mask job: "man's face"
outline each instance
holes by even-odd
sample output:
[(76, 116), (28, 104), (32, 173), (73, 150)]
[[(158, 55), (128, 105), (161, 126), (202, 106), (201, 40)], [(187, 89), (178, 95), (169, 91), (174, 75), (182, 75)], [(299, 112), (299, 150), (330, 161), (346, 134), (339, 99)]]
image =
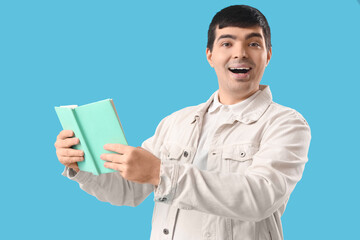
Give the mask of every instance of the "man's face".
[(226, 27), (221, 29), (217, 28), (215, 32), (215, 39), (212, 51), (207, 48), (206, 53), (208, 62), (214, 69), (217, 75), (219, 84), (219, 92), (220, 100), (229, 100), (227, 104), (231, 104), (243, 100), (257, 91), (265, 69), (271, 58), (271, 49), (267, 51), (263, 34), (262, 27), (254, 27), (247, 28), (231, 27)]

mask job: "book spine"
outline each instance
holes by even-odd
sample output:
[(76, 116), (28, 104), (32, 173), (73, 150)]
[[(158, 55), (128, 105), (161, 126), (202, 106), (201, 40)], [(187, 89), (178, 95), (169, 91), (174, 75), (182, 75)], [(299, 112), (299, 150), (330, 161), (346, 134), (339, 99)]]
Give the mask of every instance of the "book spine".
[[(115, 114), (121, 129), (122, 133), (124, 133), (124, 129), (123, 128), (119, 117), (116, 109), (112, 99), (111, 98), (109, 102), (111, 103), (111, 105), (113, 110)], [(124, 140), (126, 145), (128, 145), (128, 144), (125, 134), (123, 134)]]
[[(71, 109), (72, 114), (76, 123), (78, 127), (79, 133), (80, 134), (79, 139), (81, 139), (80, 145), (83, 147), (84, 152), (88, 153), (88, 156), (85, 156), (86, 161), (91, 161), (96, 171), (96, 175), (99, 175), (100, 173), (100, 172), (96, 163), (95, 164), (95, 159), (90, 149), (87, 145), (87, 143), (85, 135), (79, 120), (78, 119), (76, 115), (75, 109)], [(81, 166), (83, 162), (79, 162), (79, 167), (81, 170)]]

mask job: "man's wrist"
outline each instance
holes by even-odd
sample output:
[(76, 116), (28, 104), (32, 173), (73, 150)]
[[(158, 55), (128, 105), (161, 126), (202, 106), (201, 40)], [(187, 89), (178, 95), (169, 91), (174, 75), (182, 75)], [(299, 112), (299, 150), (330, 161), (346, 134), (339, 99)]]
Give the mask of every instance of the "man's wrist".
[(153, 172), (153, 177), (150, 183), (156, 187), (157, 187), (160, 181), (160, 171), (161, 161), (159, 161), (156, 165), (156, 166)]

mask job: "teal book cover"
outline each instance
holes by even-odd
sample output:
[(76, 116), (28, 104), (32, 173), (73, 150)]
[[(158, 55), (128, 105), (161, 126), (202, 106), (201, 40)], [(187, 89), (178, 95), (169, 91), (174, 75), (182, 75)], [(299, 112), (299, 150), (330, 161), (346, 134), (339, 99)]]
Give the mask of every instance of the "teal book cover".
[(109, 152), (103, 149), (103, 147), (106, 143), (118, 143), (128, 145), (122, 126), (112, 99), (104, 100), (80, 106), (73, 105), (67, 106), (55, 107), (55, 110), (62, 126), (64, 130), (73, 130), (75, 137), (79, 138), (80, 143), (72, 147), (84, 151), (84, 161), (78, 162), (78, 165), (81, 171), (91, 172), (95, 175), (112, 172), (116, 170), (106, 168), (103, 166), (105, 162), (104, 160), (100, 159), (100, 155)]

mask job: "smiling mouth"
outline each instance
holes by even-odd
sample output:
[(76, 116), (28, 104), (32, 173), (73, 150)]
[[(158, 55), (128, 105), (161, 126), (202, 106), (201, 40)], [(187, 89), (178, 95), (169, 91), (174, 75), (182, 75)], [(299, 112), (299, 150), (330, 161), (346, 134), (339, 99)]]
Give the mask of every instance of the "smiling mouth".
[(240, 74), (238, 73), (244, 74), (248, 73), (252, 68), (229, 68), (229, 71), (233, 72), (231, 73)]

